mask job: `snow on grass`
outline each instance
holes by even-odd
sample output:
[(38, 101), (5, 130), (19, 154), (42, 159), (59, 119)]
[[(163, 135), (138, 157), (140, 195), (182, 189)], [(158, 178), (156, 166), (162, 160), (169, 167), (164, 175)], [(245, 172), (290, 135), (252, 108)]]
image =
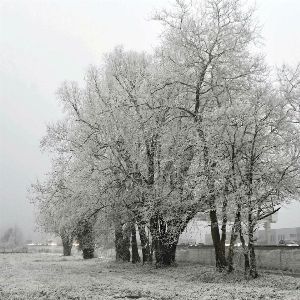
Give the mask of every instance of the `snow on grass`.
[(300, 300), (300, 279), (286, 276), (264, 274), (255, 280), (246, 280), (240, 273), (226, 274), (216, 273), (212, 267), (188, 264), (180, 264), (174, 268), (156, 269), (152, 266), (133, 265), (129, 263), (117, 263), (101, 259), (83, 260), (78, 256), (64, 257), (57, 254), (43, 254), (0, 254), (0, 300), (22, 299), (26, 300), (37, 299), (71, 299), (75, 300), (92, 299), (138, 299), (143, 300), (158, 299), (163, 300), (178, 299), (248, 299), (289, 299)]

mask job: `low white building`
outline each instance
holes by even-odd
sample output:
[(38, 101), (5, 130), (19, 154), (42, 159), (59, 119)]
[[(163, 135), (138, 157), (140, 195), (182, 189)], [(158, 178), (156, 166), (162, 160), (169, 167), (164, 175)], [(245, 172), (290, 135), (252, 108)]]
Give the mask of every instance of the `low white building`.
[(257, 233), (257, 244), (262, 245), (278, 245), (279, 241), (283, 240), (286, 241), (294, 241), (300, 243), (300, 227), (295, 227), (293, 228), (287, 228), (260, 230)]

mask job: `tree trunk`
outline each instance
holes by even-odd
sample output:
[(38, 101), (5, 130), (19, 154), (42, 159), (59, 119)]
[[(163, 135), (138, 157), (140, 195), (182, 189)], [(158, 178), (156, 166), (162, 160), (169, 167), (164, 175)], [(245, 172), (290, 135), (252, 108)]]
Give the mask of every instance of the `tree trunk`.
[(71, 251), (72, 247), (73, 239), (72, 235), (67, 233), (66, 231), (61, 231), (60, 234), (62, 242), (63, 248), (63, 255), (66, 256), (71, 256)]
[(241, 228), (241, 206), (242, 205), (238, 204), (233, 226), (232, 225), (232, 229), (230, 243), (228, 254), (228, 260), (227, 258), (228, 268), (228, 272), (232, 272), (234, 269), (233, 265), (234, 249), (234, 245), (238, 236), (238, 232), (240, 232)]
[(240, 239), (242, 244), (244, 255), (245, 272), (245, 274), (248, 274), (250, 268), (249, 253), (249, 252), (246, 245), (242, 229), (240, 226), (240, 232), (239, 230), (240, 235)]
[(227, 261), (228, 265), (228, 272), (232, 272), (234, 269), (233, 265), (234, 251), (234, 245), (236, 241), (238, 234), (237, 228), (238, 224), (237, 215), (235, 218), (234, 224), (232, 228), (230, 242), (229, 248)]
[[(224, 196), (222, 208), (222, 224), (221, 231), (222, 233), (220, 242), (221, 244), (221, 250), (223, 254), (222, 254), (225, 258), (226, 256), (226, 251), (225, 246), (227, 234), (226, 232), (227, 226), (227, 220), (228, 222), (227, 213), (228, 199), (229, 191), (228, 187), (229, 183), (229, 180), (227, 176), (226, 179), (224, 191)], [(227, 265), (227, 260), (226, 263)]]
[(170, 262), (169, 263), (170, 265), (175, 264), (176, 258), (176, 252), (178, 241), (178, 239), (176, 242), (172, 243), (169, 247), (169, 258)]
[(164, 241), (165, 237), (165, 225), (163, 221), (157, 214), (152, 218), (151, 219), (150, 226), (152, 238), (155, 257), (156, 263), (156, 267), (160, 267), (164, 266), (165, 256), (165, 249), (163, 241)]
[(124, 261), (129, 262), (130, 260), (130, 249), (129, 251), (130, 245), (130, 238), (126, 232), (126, 235), (123, 231), (122, 225), (120, 222), (116, 222), (115, 227), (115, 243), (116, 257), (116, 261)]
[(62, 239), (63, 251), (63, 255), (66, 256), (71, 256), (72, 242), (73, 241), (69, 242), (71, 241), (65, 241), (65, 239)]
[(130, 231), (128, 235), (128, 233), (123, 231), (123, 245), (122, 258), (124, 262), (130, 262), (131, 255), (130, 252)]
[(163, 244), (160, 238), (161, 237), (157, 237), (154, 243), (154, 250), (156, 265), (156, 267), (160, 267), (164, 266), (163, 260), (164, 256), (164, 249)]
[(158, 215), (156, 214), (150, 218), (150, 229), (152, 240), (152, 252), (154, 252), (156, 262), (158, 259), (159, 261), (160, 252), (160, 248), (161, 248), (159, 244), (160, 242), (160, 237), (158, 227)]
[(94, 254), (94, 248), (89, 248), (81, 250), (83, 251), (83, 258), (86, 259), (91, 259), (95, 257)]
[[(155, 217), (151, 218), (150, 227), (152, 236), (155, 255), (156, 263), (156, 267), (161, 267), (173, 265), (175, 262), (177, 242), (178, 243), (179, 234), (174, 234), (174, 230), (168, 230), (167, 223), (163, 219), (156, 215)], [(168, 227), (173, 227), (170, 223)]]
[(137, 241), (136, 236), (136, 232), (135, 223), (132, 224), (131, 232), (131, 236), (132, 252), (132, 263), (135, 263), (140, 262), (140, 257), (139, 255)]
[[(226, 258), (225, 244), (226, 242), (226, 236), (227, 218), (227, 206), (228, 200), (227, 202), (227, 197), (225, 196), (223, 203), (222, 213), (223, 215), (222, 225), (221, 229), (222, 235), (221, 234), (220, 244), (222, 255), (223, 256)], [(227, 262), (225, 258), (225, 265), (227, 265)]]
[(145, 230), (145, 226), (141, 224), (139, 224), (138, 227), (140, 239), (141, 240), (143, 264), (146, 263), (151, 263), (152, 261), (152, 255), (150, 247), (149, 239), (148, 238)]
[(77, 232), (77, 237), (79, 244), (79, 249), (83, 251), (83, 258), (85, 259), (89, 259), (94, 258), (95, 242), (95, 238), (93, 226), (93, 220), (83, 220), (79, 222)]
[(176, 252), (177, 242), (172, 243), (167, 245), (161, 242), (159, 242), (155, 250), (156, 262), (156, 267), (164, 267), (171, 266), (175, 264)]
[(211, 228), (211, 232), (213, 243), (214, 248), (215, 250), (216, 266), (218, 271), (223, 271), (226, 266), (226, 258), (221, 245), (219, 229), (216, 209), (211, 209), (210, 212)]
[(116, 257), (116, 261), (120, 261), (122, 260), (123, 242), (123, 236), (122, 225), (120, 223), (116, 223), (118, 224), (115, 224), (115, 247)]
[(249, 243), (249, 248), (250, 264), (250, 276), (253, 278), (257, 278), (258, 276), (257, 267), (255, 251), (254, 246), (253, 244), (250, 245)]
[(255, 251), (254, 246), (254, 222), (252, 218), (252, 213), (250, 212), (248, 216), (248, 227), (249, 241), (248, 245), (249, 255), (250, 268), (249, 273), (252, 278), (257, 278), (258, 276), (257, 268)]

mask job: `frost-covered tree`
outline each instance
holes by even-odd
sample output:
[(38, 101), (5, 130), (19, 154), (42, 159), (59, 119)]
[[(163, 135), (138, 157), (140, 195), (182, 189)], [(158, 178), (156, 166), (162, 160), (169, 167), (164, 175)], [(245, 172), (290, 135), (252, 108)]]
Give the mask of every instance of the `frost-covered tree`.
[[(76, 82), (64, 82), (56, 93), (65, 110), (64, 119), (48, 127), (48, 132), (42, 143), (42, 147), (53, 152), (58, 166), (64, 166), (64, 184), (60, 186), (59, 173), (54, 173), (55, 183), (60, 189), (52, 218), (60, 222), (66, 217), (66, 224), (79, 225), (79, 240), (89, 236), (90, 245), (87, 252), (92, 253), (94, 241), (93, 218), (97, 218), (113, 227), (115, 234), (116, 258), (127, 261), (130, 257), (130, 235), (132, 243), (132, 261), (138, 261), (135, 232), (138, 228), (143, 254), (143, 262), (151, 262), (153, 250), (157, 266), (174, 264), (179, 236), (193, 217), (199, 212), (206, 212), (209, 217), (218, 270), (223, 270), (229, 263), (229, 270), (233, 269), (234, 243), (238, 235), (243, 243), (247, 271), (253, 278), (257, 276), (254, 246), (254, 233), (261, 220), (278, 210), (281, 203), (298, 195), (299, 85), (299, 68), (292, 70), (286, 67), (279, 71), (279, 80), (274, 80), (256, 46), (259, 41), (259, 35), (253, 20), (253, 10), (248, 8), (239, 0), (224, 0), (186, 1), (178, 0), (172, 11), (162, 10), (155, 18), (163, 24), (161, 43), (153, 55), (128, 51), (119, 46), (106, 56), (101, 66), (91, 66), (85, 76), (85, 84), (80, 87)], [(228, 259), (225, 255), (226, 230), (229, 221), (233, 223)], [(54, 201), (48, 195), (43, 202), (48, 209)]]
[[(190, 119), (190, 130), (193, 131), (195, 145), (197, 146), (199, 175), (197, 179), (197, 188), (202, 196), (198, 196), (202, 202), (204, 196), (209, 212), (213, 242), (215, 249), (217, 267), (221, 269), (226, 265), (225, 252), (225, 238), (220, 236), (219, 229), (218, 210), (219, 206), (226, 208), (226, 198), (222, 197), (224, 189), (225, 176), (218, 171), (223, 169), (223, 143), (221, 134), (225, 124), (222, 122), (224, 111), (230, 105), (233, 92), (241, 93), (248, 88), (253, 77), (262, 71), (259, 57), (250, 53), (250, 49), (256, 41), (257, 37), (255, 27), (252, 23), (252, 11), (243, 8), (240, 1), (222, 1), (216, 0), (212, 1), (193, 2), (177, 1), (177, 9), (171, 12), (165, 11), (157, 15), (156, 19), (160, 20), (165, 27), (161, 49), (159, 51), (165, 74), (165, 83), (161, 88), (166, 87), (178, 90), (178, 95), (172, 103), (172, 109), (177, 111), (183, 117)], [(226, 234), (226, 217), (224, 213), (223, 219), (222, 234)]]
[(74, 237), (75, 227), (72, 221), (68, 217), (69, 208), (68, 205), (68, 200), (71, 196), (71, 191), (66, 186), (66, 175), (62, 166), (65, 166), (65, 162), (62, 158), (53, 164), (53, 172), (47, 174), (46, 179), (42, 182), (38, 181), (34, 184), (32, 184), (29, 193), (29, 199), (33, 202), (37, 209), (36, 221), (38, 226), (44, 231), (61, 237), (63, 248), (63, 255), (70, 256)]
[(238, 233), (243, 245), (242, 222), (244, 222), (247, 228), (246, 232), (249, 249), (245, 249), (246, 267), (252, 276), (256, 277), (256, 267), (254, 247), (254, 232), (260, 221), (276, 212), (284, 202), (294, 198), (298, 195), (299, 167), (299, 127), (293, 123), (294, 115), (290, 110), (290, 105), (287, 95), (283, 96), (279, 89), (265, 80), (263, 84), (261, 82), (250, 90), (251, 94), (247, 94), (241, 105), (230, 111), (227, 116), (230, 121), (225, 133), (227, 141), (226, 147), (231, 167), (229, 183), (230, 197), (235, 199), (236, 210), (235, 214), (228, 260), (230, 271), (232, 267), (233, 246)]

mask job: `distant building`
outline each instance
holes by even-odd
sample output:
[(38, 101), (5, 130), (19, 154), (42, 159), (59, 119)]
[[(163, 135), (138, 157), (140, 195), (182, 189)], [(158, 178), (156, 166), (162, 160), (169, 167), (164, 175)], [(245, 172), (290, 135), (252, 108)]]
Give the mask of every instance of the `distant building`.
[[(271, 224), (277, 222), (278, 217), (278, 213), (275, 213), (266, 218), (261, 224), (259, 229), (255, 233), (256, 245), (278, 245), (280, 240), (289, 241), (294, 241), (300, 245), (300, 227), (288, 228), (275, 229), (271, 229)], [(209, 216), (203, 213), (199, 213), (189, 222), (185, 230), (180, 236), (179, 240), (179, 244), (187, 244), (192, 245), (200, 243), (203, 243), (207, 245), (212, 245), (213, 243), (210, 231), (210, 225)], [(231, 223), (229, 220), (227, 228), (228, 232), (226, 232), (226, 245), (229, 245), (230, 241), (232, 221)], [(240, 244), (239, 236), (235, 244), (238, 245)], [(245, 232), (245, 239), (247, 243), (247, 235)]]
[(300, 241), (300, 227), (295, 227), (293, 228), (289, 228), (271, 229), (259, 230), (257, 233), (257, 244), (262, 245), (278, 245), (279, 241), (283, 240), (286, 241), (295, 241), (299, 243)]
[[(276, 236), (277, 229), (270, 229), (272, 223), (276, 223), (278, 218), (278, 214), (277, 212), (264, 219), (263, 223), (261, 223), (260, 228), (264, 227), (264, 230), (259, 230), (255, 232), (255, 236), (257, 244), (266, 245), (277, 245), (279, 241), (283, 239), (288, 240), (294, 240), (296, 241), (300, 239), (299, 234), (297, 237), (297, 232), (292, 231), (286, 233), (282, 232), (281, 236), (279, 232)], [(231, 235), (231, 228), (233, 224), (232, 220), (229, 220), (227, 224), (227, 228), (225, 244), (229, 246)], [(204, 236), (204, 243), (207, 245), (212, 245), (213, 243), (211, 235), (209, 230), (208, 230)], [(235, 244), (240, 245), (239, 235)], [(209, 223), (210, 225), (209, 219), (207, 219), (207, 225), (208, 229), (210, 229)], [(247, 242), (247, 235), (245, 232), (245, 239)], [(203, 219), (203, 215), (199, 218)], [(278, 241), (278, 236), (280, 238)], [(286, 229), (282, 229), (283, 231)], [(286, 236), (286, 238), (282, 237)]]
[[(292, 228), (270, 229), (267, 228), (263, 230), (259, 230), (255, 233), (256, 243), (258, 245), (278, 245), (280, 240), (289, 241), (294, 241), (300, 244), (300, 227), (296, 227)], [(213, 243), (212, 239), (210, 234), (206, 234), (205, 237), (205, 244), (210, 245), (214, 244)], [(230, 239), (231, 233), (227, 231), (226, 238), (226, 244), (230, 244)], [(245, 235), (245, 238), (247, 242), (247, 235)], [(237, 241), (239, 244), (239, 239)]]

